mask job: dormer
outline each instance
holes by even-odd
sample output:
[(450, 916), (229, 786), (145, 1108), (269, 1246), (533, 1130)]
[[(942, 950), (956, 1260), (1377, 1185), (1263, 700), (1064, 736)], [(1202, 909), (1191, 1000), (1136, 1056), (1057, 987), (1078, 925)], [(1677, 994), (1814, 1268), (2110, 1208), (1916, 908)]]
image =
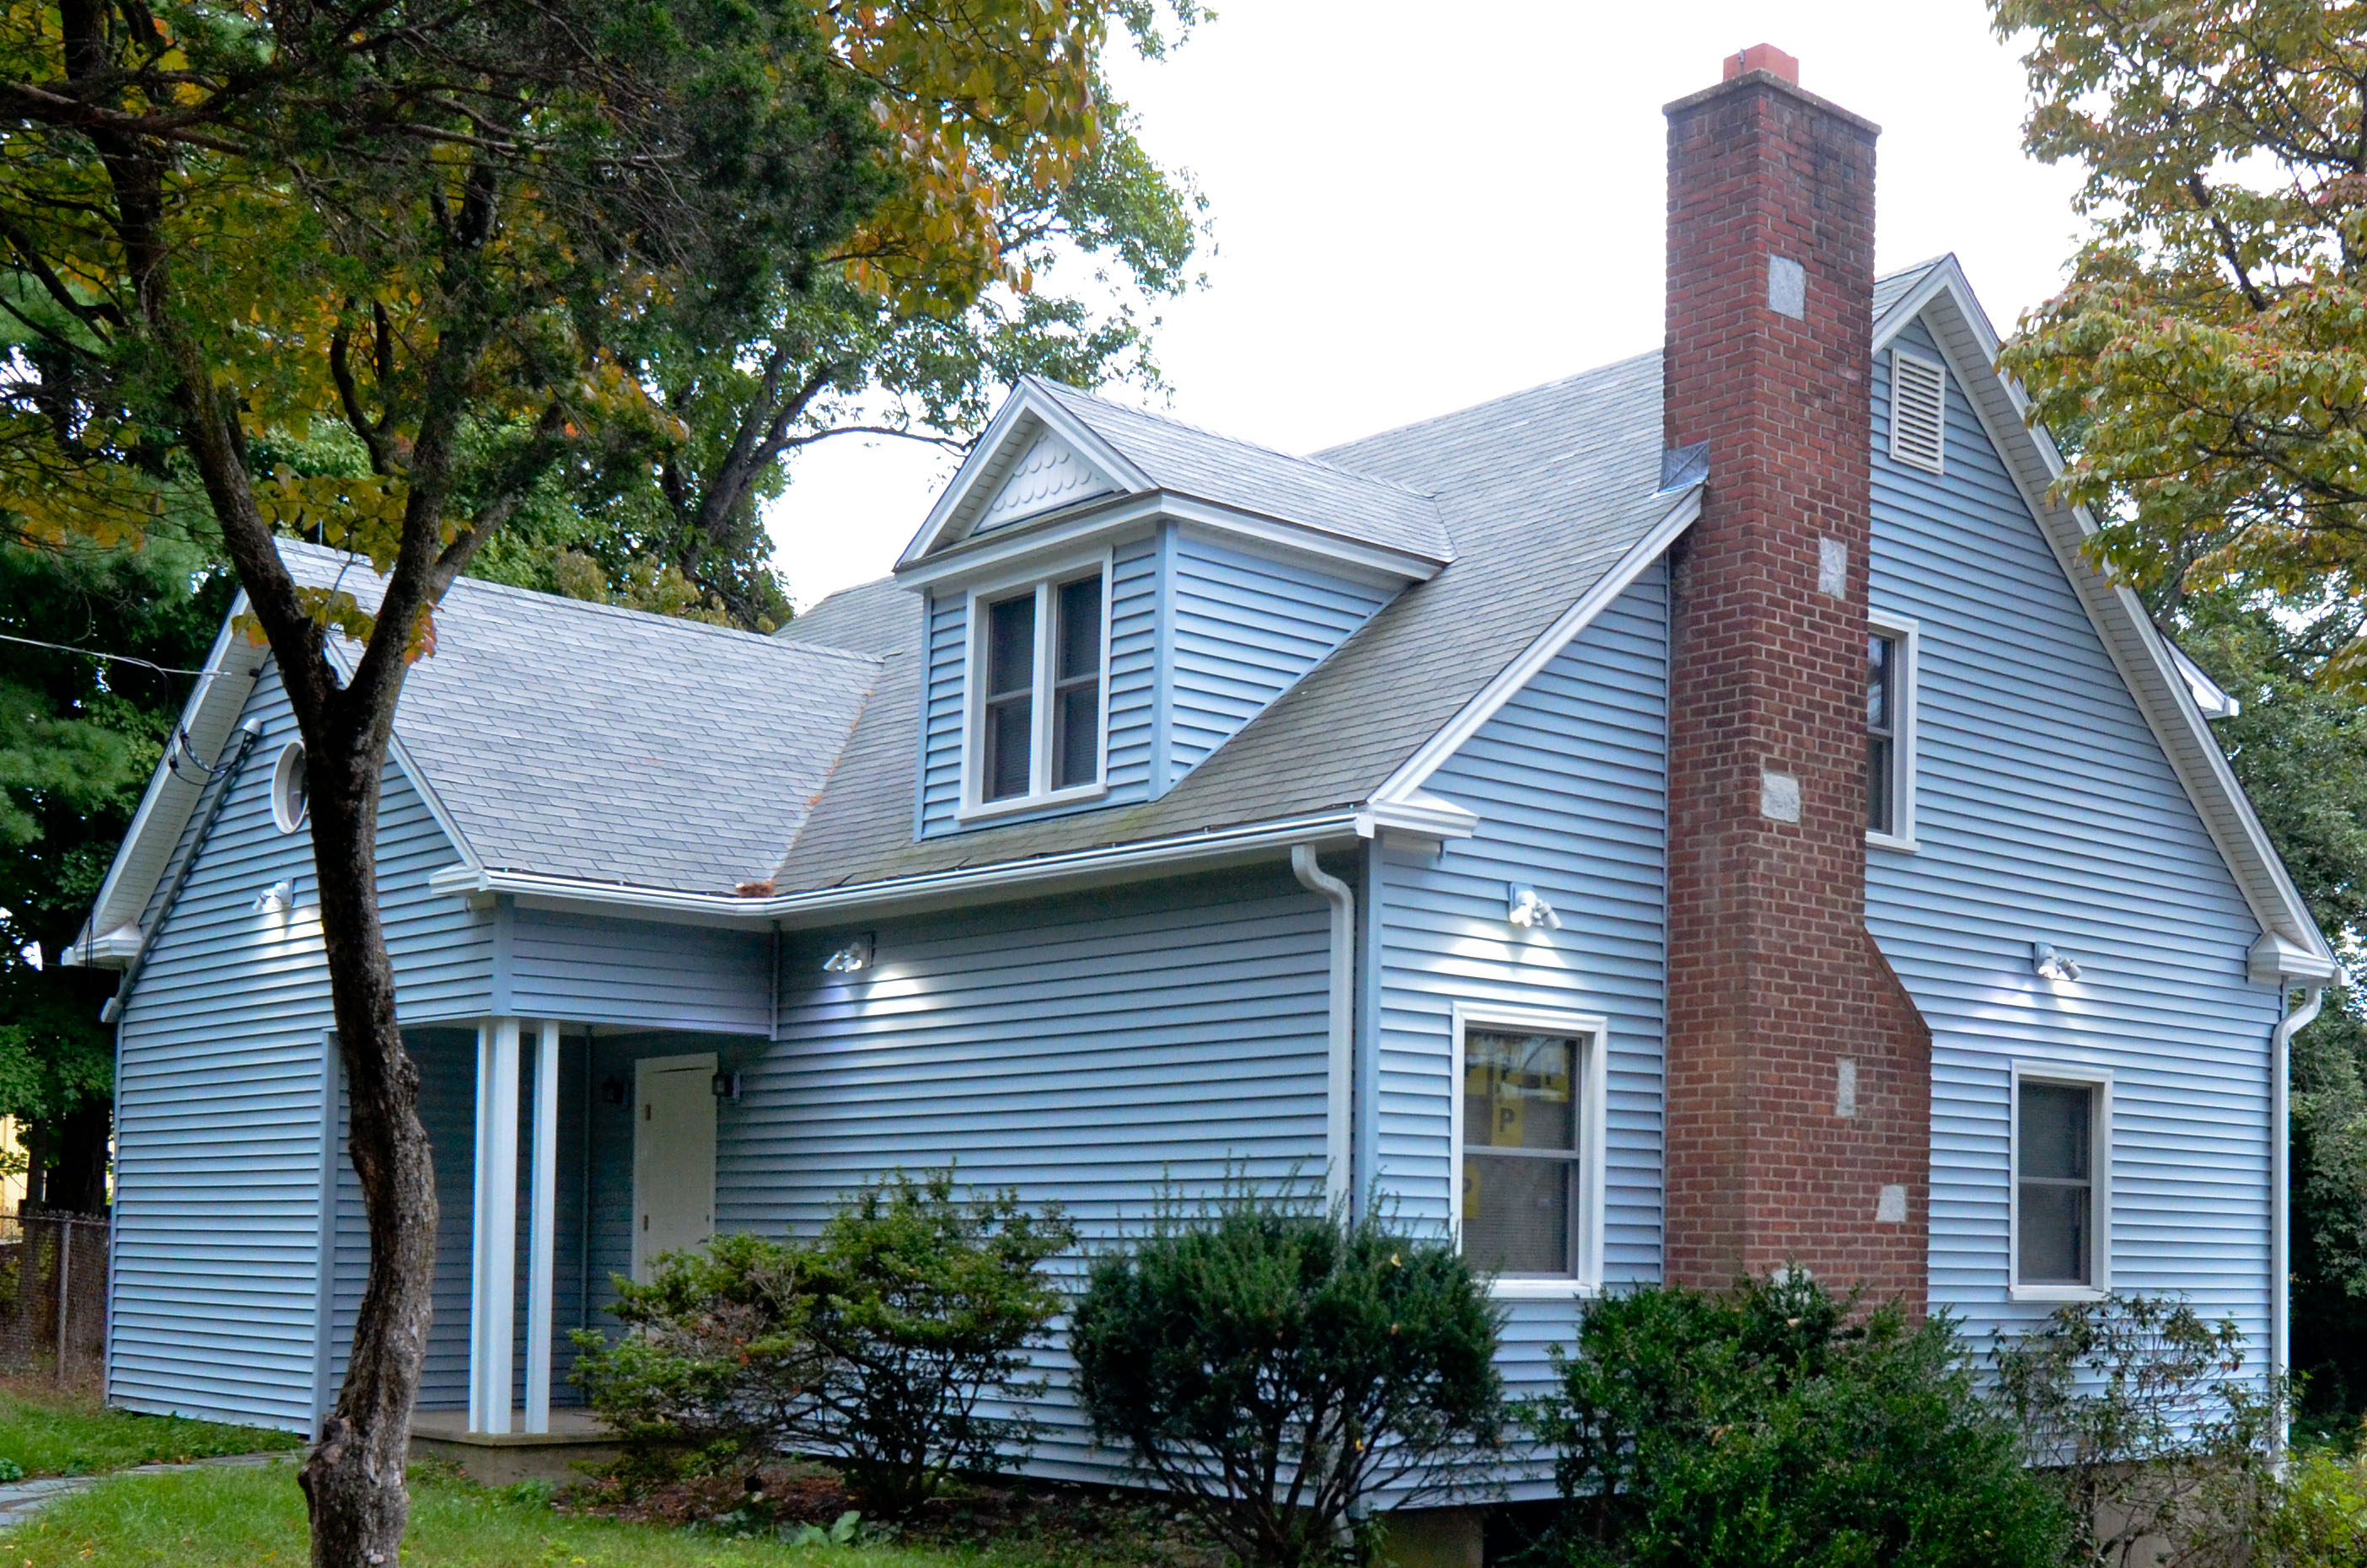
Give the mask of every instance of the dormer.
[(1016, 389), (944, 492), (897, 567), (898, 580), (924, 595), (926, 636), (916, 831), (923, 836), (1008, 820), (1157, 800), (1406, 587), (1436, 574), (1452, 555), (1433, 499), (1373, 477), (1240, 442), (1030, 377)]

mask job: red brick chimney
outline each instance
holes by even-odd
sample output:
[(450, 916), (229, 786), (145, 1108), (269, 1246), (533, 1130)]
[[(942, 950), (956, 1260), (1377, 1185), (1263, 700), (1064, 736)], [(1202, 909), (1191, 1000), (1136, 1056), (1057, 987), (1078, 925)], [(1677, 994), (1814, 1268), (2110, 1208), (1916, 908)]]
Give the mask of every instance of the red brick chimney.
[(1876, 126), (1799, 88), (1796, 61), (1764, 44), (1728, 58), (1721, 85), (1668, 105), (1670, 177), (1664, 429), (1670, 449), (1706, 443), (1709, 479), (1704, 511), (1675, 555), (1670, 777), (1666, 1266), (1669, 1279), (1714, 1289), (1795, 1262), (1834, 1288), (1863, 1282), (1876, 1296), (1927, 1301), (1930, 1037), (1864, 926), (1871, 333)]

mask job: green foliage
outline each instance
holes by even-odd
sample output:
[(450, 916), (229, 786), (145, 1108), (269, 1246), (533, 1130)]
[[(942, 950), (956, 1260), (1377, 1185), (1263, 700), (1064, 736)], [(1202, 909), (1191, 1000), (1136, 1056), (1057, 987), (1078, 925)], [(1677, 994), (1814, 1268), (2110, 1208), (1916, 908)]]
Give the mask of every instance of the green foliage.
[(1291, 1568), (1368, 1556), (1375, 1542), (1361, 1505), (1377, 1492), (1395, 1490), (1400, 1502), (1455, 1491), (1463, 1461), (1486, 1460), (1500, 1433), (1501, 1390), (1493, 1359), (1501, 1317), (1481, 1280), (1449, 1243), (1400, 1234), (1372, 1215), (1352, 1221), (1292, 1195), (1243, 1188), (1192, 1211), (1166, 1205), (1145, 1237), (1098, 1256), (1070, 1330), (1081, 1398), (1101, 1438), (1126, 1448), (1137, 1466), (1194, 1512), (1239, 1561), (1254, 1568)]
[[(91, 1134), (103, 1141), (112, 1068), (112, 1040), (96, 1016), (114, 977), (60, 967), (59, 955), (74, 939), (195, 678), (16, 642), (0, 641), (0, 1114), (46, 1122), (90, 1110)], [(0, 634), (127, 654), (175, 670), (198, 666), (228, 603), (230, 585), (201, 549), (159, 533), (139, 547), (98, 547), (77, 541), (47, 548), (0, 536)]]
[(2140, 7), (2103, 6), (2088, 0), (1990, 0), (1999, 34), (2022, 40), (2033, 104), (2025, 143), (2043, 161), (2076, 161), (2087, 173), (2078, 205), (2091, 225), (2066, 290), (2026, 317), (2002, 361), (2031, 390), (2037, 416), (2077, 439), (2060, 491), (2098, 509), (2103, 552), (2161, 608), (2184, 592), (2230, 582), (2346, 628), (2327, 672), (2343, 683), (2367, 676), (2367, 644), (2357, 638), (2367, 484), (2367, 155), (2358, 84), (2367, 55), (2367, 7), (2322, 0), (2179, 0)]
[(2270, 1513), (2257, 1561), (2279, 1568), (2354, 1568), (2367, 1561), (2367, 1456), (2342, 1457), (2318, 1448), (2297, 1455)]
[(2355, 1427), (2367, 1411), (2367, 1027), (2358, 993), (2347, 988), (2329, 994), (2320, 1017), (2294, 1039), (2292, 1049), (2292, 1185), (2293, 1366), (2299, 1381), (2297, 1398), (2304, 1421), (2316, 1427)]
[(1774, 1282), (1745, 1282), (1725, 1297), (1670, 1286), (1606, 1298), (1589, 1309), (1575, 1354), (1554, 1353), (1559, 1390), (1527, 1411), (1540, 1437), (1554, 1449), (1564, 1511), (1551, 1545), (1570, 1568), (2005, 1568), (2056, 1564), (2065, 1533), (2058, 1506), (2027, 1473), (2013, 1429), (1983, 1402), (1954, 1325), (1944, 1317), (1911, 1323), (1895, 1302), (1862, 1313), (1857, 1297), (1837, 1298), (1798, 1275)]
[(2060, 1487), (2075, 1531), (2074, 1562), (2097, 1568), (2130, 1568), (2147, 1540), (2166, 1540), (2181, 1552), (2242, 1539), (2255, 1530), (2252, 1514), (2268, 1492), (2267, 1459), (2279, 1401), (2243, 1380), (2245, 1338), (2231, 1318), (2210, 1323), (2181, 1300), (2114, 1294), (2100, 1301), (2059, 1306), (2040, 1330), (1999, 1343), (1992, 1356), (1999, 1392), (2014, 1413), (2042, 1474)]
[(634, 1332), (611, 1346), (597, 1333), (579, 1333), (576, 1376), (605, 1419), (623, 1436), (640, 1469), (701, 1468), (790, 1450), (821, 1454), (841, 1469), (860, 1510), (889, 1518), (907, 1517), (956, 1471), (990, 1469), (1032, 1444), (1036, 1426), (1024, 1409), (1041, 1389), (1027, 1374), (1030, 1352), (1062, 1303), (1041, 1265), (1073, 1243), (1073, 1232), (1058, 1210), (1032, 1213), (1009, 1191), (958, 1199), (950, 1171), (912, 1178), (900, 1172), (857, 1192), (811, 1243), (724, 1235), (703, 1253), (669, 1256), (647, 1285), (618, 1279), (617, 1316)]
[(0, 1395), (0, 1454), (25, 1474), (39, 1477), (98, 1473), (146, 1463), (180, 1462), (210, 1457), (298, 1448), (301, 1439), (281, 1431), (106, 1409), (90, 1400), (65, 1395), (37, 1397), (13, 1392)]

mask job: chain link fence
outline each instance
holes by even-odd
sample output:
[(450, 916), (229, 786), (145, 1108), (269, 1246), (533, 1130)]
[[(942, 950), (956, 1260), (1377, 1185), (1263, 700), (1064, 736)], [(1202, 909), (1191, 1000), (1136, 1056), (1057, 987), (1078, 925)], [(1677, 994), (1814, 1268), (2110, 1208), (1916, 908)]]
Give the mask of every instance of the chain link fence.
[(103, 1378), (108, 1299), (108, 1223), (107, 1217), (38, 1212), (0, 1216), (0, 1374), (48, 1376), (62, 1387), (96, 1389)]

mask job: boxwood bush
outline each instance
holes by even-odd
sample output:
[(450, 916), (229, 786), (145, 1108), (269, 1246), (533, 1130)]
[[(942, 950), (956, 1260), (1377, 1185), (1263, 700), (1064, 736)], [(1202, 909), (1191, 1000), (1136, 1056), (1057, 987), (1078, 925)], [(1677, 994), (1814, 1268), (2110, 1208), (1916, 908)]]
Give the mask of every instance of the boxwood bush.
[(1639, 1289), (1592, 1304), (1573, 1354), (1554, 1353), (1559, 1391), (1526, 1408), (1536, 1432), (1555, 1451), (1563, 1510), (1547, 1555), (1572, 1568), (2057, 1568), (2067, 1545), (2066, 1517), (2054, 1494), (2026, 1471), (2018, 1435), (2003, 1414), (1982, 1397), (1964, 1346), (1944, 1316), (1912, 1323), (1896, 1304), (1863, 1312), (1855, 1296), (1836, 1297), (1799, 1274), (1773, 1282), (1746, 1282), (1724, 1296), (1675, 1288)]
[(1057, 1209), (1031, 1212), (1010, 1191), (957, 1199), (950, 1171), (914, 1178), (900, 1173), (855, 1193), (814, 1242), (721, 1235), (704, 1252), (668, 1256), (646, 1285), (619, 1279), (616, 1314), (632, 1332), (613, 1346), (596, 1333), (579, 1333), (575, 1377), (643, 1472), (703, 1469), (789, 1451), (816, 1455), (836, 1464), (864, 1513), (893, 1518), (909, 1516), (955, 1471), (993, 1469), (1025, 1452), (1036, 1429), (1027, 1407), (1040, 1391), (1028, 1355), (1063, 1302), (1041, 1265), (1073, 1244), (1073, 1231)]
[(1360, 1505), (1380, 1493), (1401, 1504), (1454, 1490), (1462, 1462), (1497, 1440), (1502, 1392), (1493, 1361), (1501, 1319), (1484, 1286), (1451, 1244), (1403, 1234), (1374, 1218), (1356, 1221), (1284, 1193), (1242, 1190), (1191, 1213), (1169, 1209), (1139, 1241), (1097, 1256), (1071, 1328), (1080, 1395), (1099, 1437), (1127, 1450), (1138, 1469), (1199, 1517), (1235, 1558), (1251, 1568), (1297, 1568), (1369, 1556), (1377, 1533)]

